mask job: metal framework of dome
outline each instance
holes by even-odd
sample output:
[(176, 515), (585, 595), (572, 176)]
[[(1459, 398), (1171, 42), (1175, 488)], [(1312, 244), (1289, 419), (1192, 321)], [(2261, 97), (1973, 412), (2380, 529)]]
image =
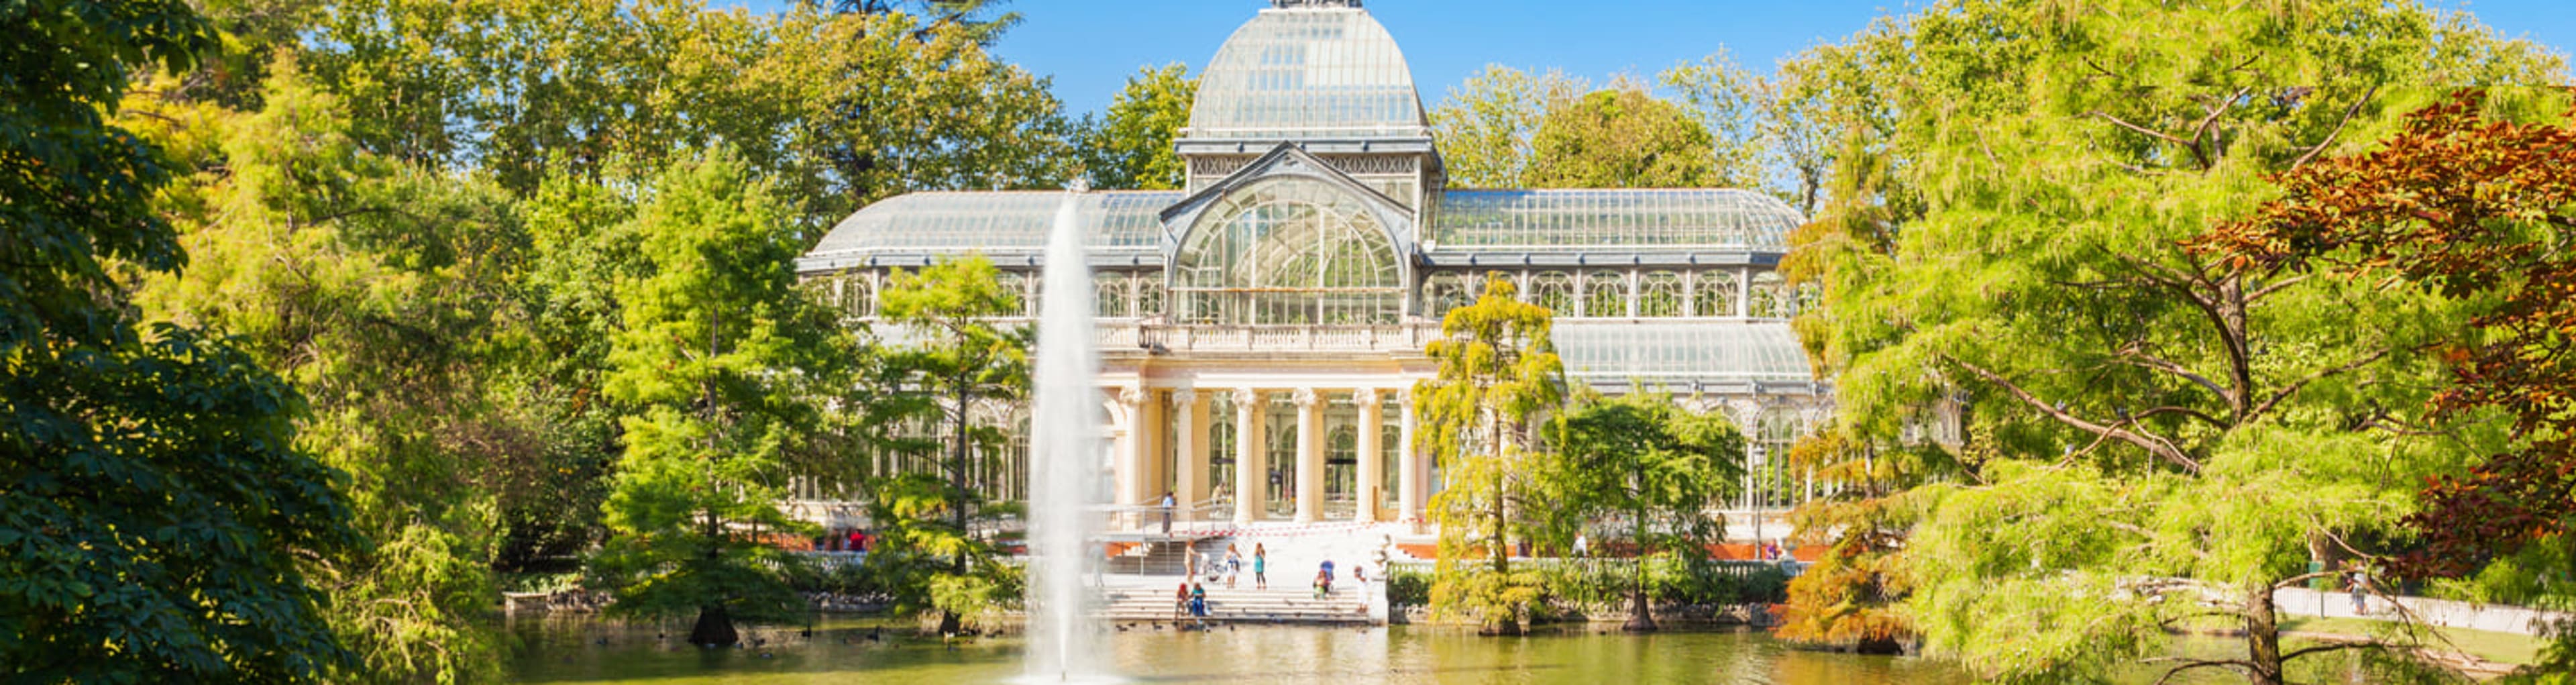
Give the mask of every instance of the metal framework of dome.
[[(924, 192), (907, 194), (873, 203), (839, 223), (806, 255), (804, 268), (822, 267), (827, 261), (880, 254), (921, 255), (1041, 251), (1065, 193), (1060, 191), (1000, 191), (992, 192)], [(1093, 251), (1158, 253), (1164, 231), (1156, 212), (1183, 198), (1179, 191), (1109, 191), (1078, 194), (1078, 216), (1087, 226)]]
[(1639, 383), (1645, 385), (1704, 383), (1808, 383), (1813, 379), (1804, 349), (1789, 326), (1774, 323), (1750, 324), (1736, 322), (1610, 323), (1560, 322), (1553, 330), (1553, 339), (1568, 376), (1595, 384)]
[(1305, 1), (1277, 4), (1243, 25), (1226, 41), (1204, 71), (1185, 137), (1197, 139), (1425, 138), (1430, 131), (1406, 61), (1390, 33), (1354, 2)]
[(1439, 251), (1557, 251), (1595, 249), (1637, 250), (1729, 248), (1755, 252), (1786, 252), (1788, 233), (1804, 221), (1795, 210), (1765, 193), (1733, 189), (1586, 189), (1582, 190), (1453, 190), (1440, 194), (1440, 209), (1429, 232)]

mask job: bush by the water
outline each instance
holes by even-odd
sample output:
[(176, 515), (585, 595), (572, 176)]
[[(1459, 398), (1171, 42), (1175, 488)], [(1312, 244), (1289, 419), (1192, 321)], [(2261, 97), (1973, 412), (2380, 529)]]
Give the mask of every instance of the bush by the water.
[[(1646, 584), (1650, 601), (1658, 605), (1713, 606), (1750, 603), (1763, 604), (1784, 602), (1788, 574), (1777, 564), (1678, 559), (1669, 555), (1646, 559)], [(1635, 561), (1622, 559), (1572, 559), (1568, 560), (1526, 560), (1515, 564), (1515, 575), (1526, 573), (1536, 578), (1543, 597), (1563, 610), (1577, 612), (1622, 606), (1635, 580)], [(1396, 607), (1430, 605), (1437, 574), (1426, 569), (1398, 569), (1389, 575), (1388, 598)]]

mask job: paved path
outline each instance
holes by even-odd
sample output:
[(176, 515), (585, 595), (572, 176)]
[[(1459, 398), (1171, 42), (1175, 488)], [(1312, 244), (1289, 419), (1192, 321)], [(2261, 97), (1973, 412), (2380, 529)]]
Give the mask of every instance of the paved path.
[[(2544, 611), (2504, 605), (2481, 605), (2458, 601), (2413, 597), (2369, 596), (2365, 613), (2356, 614), (2349, 592), (2323, 592), (2300, 587), (2276, 590), (2274, 597), (2277, 606), (2285, 613), (2302, 616), (2389, 621), (2398, 621), (2403, 613), (2411, 613), (2419, 620), (2430, 625), (2536, 636), (2550, 621), (2576, 619), (2576, 614)], [(2391, 602), (2402, 603), (2405, 611), (2401, 612)]]

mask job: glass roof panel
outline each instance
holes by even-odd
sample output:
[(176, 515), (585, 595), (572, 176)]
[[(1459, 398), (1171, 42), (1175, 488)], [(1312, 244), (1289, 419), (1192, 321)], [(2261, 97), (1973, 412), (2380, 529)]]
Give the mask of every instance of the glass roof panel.
[(1272, 139), (1326, 137), (1427, 137), (1427, 122), (1404, 57), (1389, 33), (1364, 10), (1346, 7), (1268, 8), (1240, 27), (1219, 50), (1203, 73), (1186, 137), (1204, 139)]
[(1758, 252), (1786, 252), (1789, 231), (1804, 223), (1804, 218), (1780, 200), (1760, 192), (1735, 189), (1568, 189), (1560, 190), (1453, 190), (1443, 192), (1431, 233), (1439, 252), (1575, 251), (1593, 249), (1732, 248)]
[(1805, 351), (1786, 323), (1702, 322), (1585, 323), (1560, 320), (1553, 329), (1553, 340), (1569, 378), (1590, 382), (1640, 381), (1648, 384), (1700, 382), (1809, 382), (1812, 378)]
[[(995, 192), (925, 192), (902, 195), (867, 206), (838, 224), (806, 256), (810, 258), (874, 252), (957, 254), (968, 252), (1042, 251), (1058, 208), (1067, 194), (1061, 191), (999, 191)], [(1158, 251), (1163, 230), (1157, 212), (1183, 199), (1181, 191), (1111, 191), (1077, 194), (1079, 218), (1089, 227), (1093, 249)]]

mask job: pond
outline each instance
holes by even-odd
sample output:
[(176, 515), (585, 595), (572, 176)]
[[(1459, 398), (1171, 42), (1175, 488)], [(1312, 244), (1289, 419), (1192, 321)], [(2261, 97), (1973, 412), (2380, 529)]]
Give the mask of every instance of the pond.
[[(1850, 655), (1794, 650), (1758, 631), (1692, 631), (1634, 635), (1566, 627), (1519, 638), (1486, 638), (1465, 630), (1441, 627), (1385, 627), (1243, 626), (1195, 634), (1139, 626), (1110, 635), (1111, 662), (1132, 683), (1228, 683), (1257, 682), (1550, 684), (1760, 683), (1784, 685), (1964, 684), (1971, 680), (1945, 664), (1916, 658)], [(679, 641), (686, 626), (627, 625), (573, 617), (516, 620), (508, 627), (520, 642), (508, 669), (513, 681), (526, 683), (785, 684), (864, 682), (893, 684), (1002, 682), (1021, 676), (1020, 643), (1014, 639), (988, 639), (954, 645), (865, 621), (836, 620), (816, 626), (808, 639), (796, 627), (752, 629), (743, 648), (702, 650)]]

